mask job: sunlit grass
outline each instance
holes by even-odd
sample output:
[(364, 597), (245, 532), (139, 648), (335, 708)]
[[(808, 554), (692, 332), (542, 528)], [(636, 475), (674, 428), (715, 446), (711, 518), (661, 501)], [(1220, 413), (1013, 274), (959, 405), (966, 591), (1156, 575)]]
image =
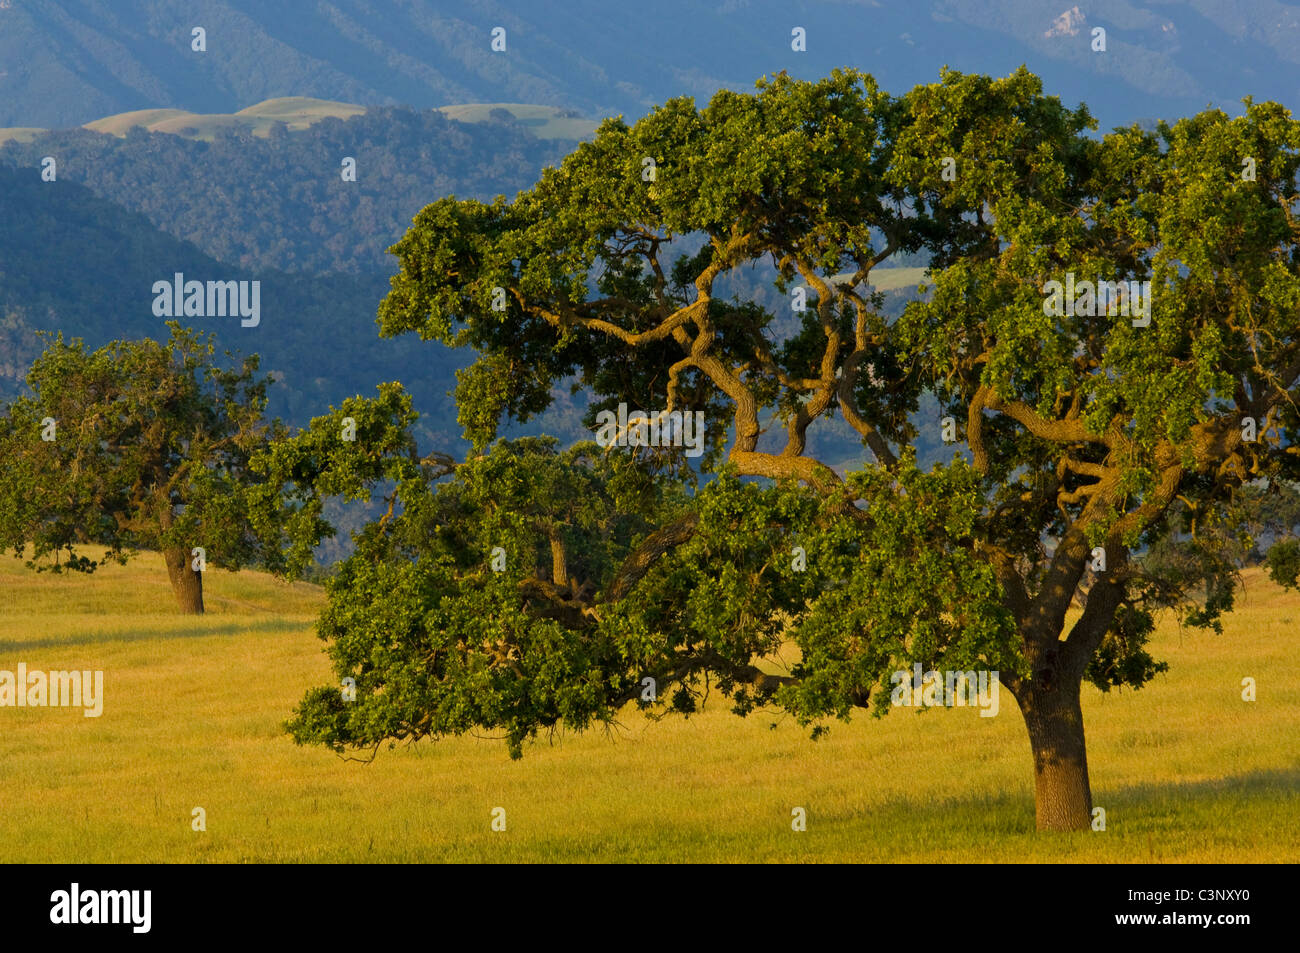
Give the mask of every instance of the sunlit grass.
[[(211, 571), (204, 577), (209, 614), (199, 619), (176, 616), (160, 556), (145, 553), (128, 567), (107, 567), (91, 577), (36, 575), (8, 556), (0, 564), (0, 669), (103, 669), (106, 681), (104, 716), (86, 719), (80, 710), (0, 708), (0, 860), (11, 861), (969, 861), (1295, 861), (1300, 858), (1300, 699), (1295, 659), (1300, 595), (1280, 592), (1255, 572), (1222, 637), (1162, 626), (1156, 644), (1171, 671), (1140, 692), (1084, 693), (1094, 798), (1107, 812), (1106, 832), (1050, 837), (1035, 834), (1028, 744), (1015, 704), (1004, 691), (998, 718), (980, 718), (975, 710), (895, 711), (880, 721), (862, 715), (816, 743), (791, 720), (759, 715), (739, 720), (717, 702), (692, 719), (650, 723), (630, 708), (614, 734), (563, 735), (527, 747), (522, 761), (511, 762), (501, 741), (468, 737), (382, 750), (370, 765), (295, 746), (280, 727), (307, 688), (332, 680), (312, 624), (321, 591), (305, 584), (289, 586), (259, 574)], [(791, 808), (807, 809), (808, 831), (791, 831)], [(507, 831), (490, 831), (491, 810), (506, 808)], [(1257, 680), (1258, 701), (1241, 701), (1241, 680)], [(191, 831), (191, 810), (206, 809), (207, 832)]]
[[(289, 130), (301, 130), (328, 118), (346, 119), (365, 113), (367, 107), (356, 104), (305, 97), (282, 97), (267, 100), (229, 114), (207, 114), (172, 108), (135, 110), (100, 118), (84, 124), (84, 128), (124, 138), (130, 129), (141, 126), (151, 132), (167, 133), (210, 142), (222, 131), (234, 131), (266, 138), (277, 122), (284, 122)], [(558, 107), (513, 103), (475, 103), (437, 107), (448, 119), (469, 123), (491, 122), (493, 110), (503, 109), (512, 114), (519, 125), (537, 138), (579, 140), (593, 138), (598, 123), (593, 120), (568, 116)], [(29, 142), (50, 130), (32, 127), (0, 127), (0, 145), (7, 141)]]

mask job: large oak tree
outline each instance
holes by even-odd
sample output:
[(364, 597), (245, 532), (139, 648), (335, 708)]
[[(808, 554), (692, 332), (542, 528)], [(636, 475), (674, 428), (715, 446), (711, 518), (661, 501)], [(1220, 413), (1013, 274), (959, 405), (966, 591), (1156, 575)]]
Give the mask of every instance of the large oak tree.
[[(897, 99), (855, 71), (808, 83), (779, 75), (749, 94), (720, 91), (703, 110), (688, 98), (672, 100), (631, 126), (616, 118), (514, 201), (434, 201), (394, 249), (402, 266), (379, 312), (382, 334), (410, 333), (480, 350), (457, 390), (465, 432), (484, 451), (505, 416), (523, 420), (549, 406), (557, 383), (570, 379), (591, 397), (591, 413), (617, 405), (707, 413), (712, 480), (696, 491), (672, 452), (496, 448), (458, 467), (359, 443), (332, 461), (312, 448), (338, 425), (333, 419), (278, 450), (279, 464), (309, 483), (334, 466), (359, 485), (390, 478), (398, 506), (333, 583), (324, 627), (340, 676), (357, 679), (355, 702), (322, 688), (305, 699), (292, 728), (299, 739), (345, 748), (484, 728), (503, 728), (513, 747), (547, 726), (608, 721), (654, 677), (658, 701), (688, 711), (703, 680), (714, 680), (742, 713), (761, 703), (782, 706), (807, 724), (888, 706), (893, 671), (996, 669), (1023, 713), (1032, 752), (1039, 828), (1084, 829), (1092, 813), (1080, 685), (1140, 687), (1163, 668), (1145, 649), (1159, 610), (1212, 629), (1232, 603), (1233, 565), (1196, 531), (1228, 517), (1240, 488), (1295, 480), (1300, 338), (1300, 236), (1294, 216), (1300, 127), (1280, 105), (1250, 103), (1238, 119), (1214, 110), (1152, 131), (1130, 127), (1099, 136), (1085, 108), (1067, 109), (1024, 69), (1003, 80), (948, 73)], [(1044, 289), (1073, 280), (1151, 282), (1150, 321), (1102, 308), (1053, 309)], [(873, 270), (919, 250), (931, 254), (931, 291), (892, 319), (871, 287)], [(779, 290), (810, 302), (793, 316), (719, 294), (726, 279), (769, 264)], [(861, 438), (860, 465), (838, 470), (810, 452), (812, 432), (846, 424)], [(918, 437), (947, 417), (962, 446), (927, 469), (917, 462)], [(608, 462), (620, 453), (638, 464), (652, 490), (627, 498)], [(799, 646), (800, 662), (781, 674), (770, 661), (785, 641)], [(488, 552), (499, 546), (512, 557), (493, 573)], [(1282, 559), (1278, 575), (1294, 583), (1296, 559)], [(1177, 559), (1155, 543), (1178, 535)], [(605, 514), (630, 505), (616, 527)]]

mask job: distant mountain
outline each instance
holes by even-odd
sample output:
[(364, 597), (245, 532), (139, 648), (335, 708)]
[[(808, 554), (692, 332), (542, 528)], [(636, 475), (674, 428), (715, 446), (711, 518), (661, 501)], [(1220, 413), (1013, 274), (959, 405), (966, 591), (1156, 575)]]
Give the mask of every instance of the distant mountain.
[[(42, 133), (0, 146), (0, 400), (18, 389), (30, 363), (43, 347), (36, 331), (61, 331), (97, 346), (115, 338), (165, 337), (164, 318), (153, 314), (152, 284), (181, 272), (188, 280), (260, 280), (263, 319), (257, 328), (242, 328), (237, 318), (181, 319), (183, 323), (215, 332), (221, 347), (257, 353), (280, 381), (271, 391), (271, 412), (299, 426), (353, 394), (370, 394), (380, 381), (400, 380), (415, 396), (422, 446), (454, 452), (461, 446), (455, 408), (446, 393), (455, 386), (454, 372), (474, 356), (410, 337), (381, 341), (374, 321), (396, 263), (385, 250), (403, 235), (420, 208), (446, 194), (489, 200), (499, 193), (513, 194), (535, 182), (543, 166), (558, 162), (576, 143), (538, 138), (513, 114), (476, 116), (477, 122), (451, 120), (439, 111), (377, 106), (345, 119), (325, 114), (347, 104), (280, 103), (247, 114), (278, 117), (283, 127), (216, 127), (205, 140), (183, 124), (167, 135), (120, 122), (107, 133), (81, 129)], [(40, 166), (46, 155), (56, 159), (56, 181), (42, 182)], [(356, 159), (356, 181), (343, 181), (342, 158)], [(529, 115), (522, 117), (565, 121), (548, 109)], [(143, 120), (164, 123), (176, 118), (156, 114)]]
[[(544, 166), (558, 163), (576, 142), (538, 139), (510, 116), (474, 123), (449, 120), (439, 111), (378, 106), (345, 119), (318, 115), (294, 132), (285, 124), (258, 136), (251, 126), (200, 127), (205, 117), (180, 118), (174, 134), (150, 133), (122, 122), (109, 126), (114, 135), (82, 129), (43, 133), (0, 146), (0, 163), (36, 170), (45, 155), (56, 159), (58, 180), (82, 183), (101, 197), (147, 216), (154, 226), (197, 247), (217, 260), (244, 268), (319, 273), (392, 274), (396, 263), (385, 250), (402, 236), (422, 207), (446, 194), (489, 201), (498, 194), (512, 196), (535, 182)], [(355, 159), (355, 181), (343, 180), (343, 160)], [(170, 126), (179, 120), (166, 113), (142, 118)], [(208, 133), (207, 139), (182, 134), (188, 129)]]
[(377, 382), (399, 380), (412, 392), (421, 414), (420, 437), (425, 445), (454, 452), (460, 444), (454, 406), (445, 393), (454, 386), (454, 371), (473, 357), (416, 339), (380, 340), (375, 324), (375, 310), (388, 285), (382, 275), (328, 276), (293, 275), (266, 269), (251, 271), (215, 260), (192, 245), (159, 231), (145, 217), (122, 209), (73, 181), (42, 182), (35, 171), (0, 166), (0, 195), (4, 195), (4, 215), (0, 216), (0, 401), (18, 391), (32, 360), (44, 347), (36, 331), (60, 331), (97, 347), (113, 339), (166, 338), (165, 318), (155, 315), (153, 285), (182, 272), (186, 280), (217, 281), (260, 280), (260, 324), (244, 328), (239, 317), (180, 317), (181, 324), (215, 334), (219, 348), (262, 355), (261, 369), (279, 380), (270, 390), (270, 412), (300, 426), (352, 394), (372, 395)]
[[(919, 0), (908, 4), (868, 0), (669, 0), (624, 5), (601, 0), (401, 0), (334, 0), (328, 3), (265, 3), (253, 0), (0, 0), (0, 126), (59, 128), (131, 110), (170, 109), (229, 114), (271, 97), (305, 96), (363, 104), (404, 104), (419, 108), (465, 103), (524, 102), (576, 110), (591, 118), (623, 112), (631, 120), (669, 97), (686, 94), (704, 100), (720, 87), (751, 88), (756, 77), (783, 69), (804, 79), (824, 75), (839, 65), (866, 69), (894, 93), (936, 79), (940, 66), (1004, 75), (1024, 62), (1067, 102), (1086, 101), (1107, 126), (1153, 117), (1174, 117), (1214, 104), (1233, 107), (1246, 95), (1295, 103), (1300, 87), (1300, 9), (1275, 0)], [(1106, 52), (1094, 52), (1092, 30), (1106, 30)], [(792, 50), (792, 30), (805, 30), (806, 52)], [(491, 49), (495, 28), (504, 29), (504, 51)], [(194, 30), (202, 28), (206, 50), (194, 51)]]

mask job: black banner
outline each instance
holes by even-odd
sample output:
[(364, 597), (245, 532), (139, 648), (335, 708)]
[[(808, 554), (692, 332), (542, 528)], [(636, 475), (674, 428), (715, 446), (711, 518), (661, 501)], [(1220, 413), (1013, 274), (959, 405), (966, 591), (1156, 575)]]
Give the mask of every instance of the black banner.
[(673, 867), (671, 873), (642, 866), (613, 871), (575, 865), (545, 874), (531, 870), (394, 866), (12, 866), (0, 870), (6, 884), (0, 904), (6, 939), (60, 937), (130, 944), (247, 934), (265, 939), (357, 941), (367, 944), (409, 938), (413, 929), (436, 945), (481, 930), (495, 941), (511, 934), (540, 937), (555, 930), (571, 937), (599, 930), (605, 937), (644, 933), (647, 943), (664, 937), (666, 915), (688, 936), (701, 926), (721, 932), (716, 939), (796, 934), (811, 940), (825, 934), (944, 938), (942, 942), (1003, 943), (1015, 937), (1138, 938), (1183, 943), (1196, 936), (1218, 944), (1283, 930), (1289, 918), (1282, 909), (1292, 871), (1278, 866), (934, 866), (921, 870), (897, 867)]

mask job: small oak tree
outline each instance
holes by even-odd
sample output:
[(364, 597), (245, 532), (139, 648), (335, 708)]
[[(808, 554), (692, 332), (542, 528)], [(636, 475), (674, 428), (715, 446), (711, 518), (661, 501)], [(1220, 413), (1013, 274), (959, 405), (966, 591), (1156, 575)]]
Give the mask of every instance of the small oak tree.
[[(277, 422), (264, 422), (267, 379), (256, 379), (258, 357), (249, 356), (237, 370), (216, 367), (212, 341), (169, 321), (170, 342), (116, 341), (92, 352), (78, 338), (66, 343), (60, 334), (34, 363), (26, 380), (30, 393), (11, 402), (0, 414), (0, 549), (11, 549), (35, 568), (92, 572), (104, 561), (124, 562), (136, 549), (160, 550), (181, 613), (203, 613), (202, 569), (208, 564), (235, 569), (256, 561), (274, 569), (281, 564), (280, 531), (270, 508), (258, 523), (252, 516), (248, 462), (253, 450), (284, 432)], [(84, 554), (85, 546), (107, 547), (100, 560)]]

